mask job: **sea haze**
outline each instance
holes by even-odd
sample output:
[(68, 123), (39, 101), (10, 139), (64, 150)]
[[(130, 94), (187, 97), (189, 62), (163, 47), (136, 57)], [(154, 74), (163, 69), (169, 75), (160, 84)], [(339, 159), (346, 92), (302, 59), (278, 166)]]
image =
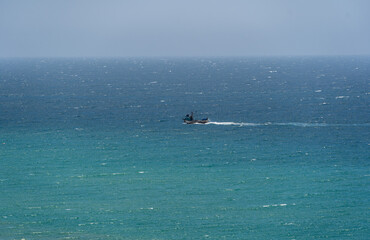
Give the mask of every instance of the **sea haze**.
[[(369, 234), (369, 131), (370, 57), (276, 57), (272, 58), (190, 58), (12, 59), (0, 59), (0, 238), (5, 240), (16, 239), (300, 239), (365, 239)], [(208, 117), (211, 123), (203, 125), (187, 125), (182, 122), (184, 115), (193, 111), (196, 118)]]

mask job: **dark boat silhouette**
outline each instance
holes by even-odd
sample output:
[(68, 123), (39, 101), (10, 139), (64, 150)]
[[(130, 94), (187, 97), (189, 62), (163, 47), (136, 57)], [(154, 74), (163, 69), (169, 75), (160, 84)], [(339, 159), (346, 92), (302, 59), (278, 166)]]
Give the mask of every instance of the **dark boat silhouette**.
[(209, 120), (210, 119), (206, 118), (200, 120), (194, 119), (193, 114), (193, 112), (190, 113), (192, 114), (187, 114), (184, 119), (183, 118), (184, 123), (189, 124), (205, 124), (209, 122)]

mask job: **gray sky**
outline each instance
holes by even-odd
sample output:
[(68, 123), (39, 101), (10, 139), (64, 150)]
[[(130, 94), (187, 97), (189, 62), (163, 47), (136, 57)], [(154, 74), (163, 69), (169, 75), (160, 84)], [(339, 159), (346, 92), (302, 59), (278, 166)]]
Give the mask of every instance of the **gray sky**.
[(213, 56), (298, 55), (370, 55), (370, 0), (191, 0), (0, 0), (0, 57), (55, 57), (164, 56)]

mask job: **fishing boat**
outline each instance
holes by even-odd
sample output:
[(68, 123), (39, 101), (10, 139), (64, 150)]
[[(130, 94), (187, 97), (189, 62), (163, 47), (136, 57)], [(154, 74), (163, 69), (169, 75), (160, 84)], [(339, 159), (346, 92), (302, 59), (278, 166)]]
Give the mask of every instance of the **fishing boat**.
[(193, 114), (193, 112), (190, 113), (192, 114), (187, 114), (184, 119), (183, 118), (184, 123), (189, 124), (205, 124), (209, 122), (209, 119), (208, 118), (204, 118), (200, 120), (194, 119)]

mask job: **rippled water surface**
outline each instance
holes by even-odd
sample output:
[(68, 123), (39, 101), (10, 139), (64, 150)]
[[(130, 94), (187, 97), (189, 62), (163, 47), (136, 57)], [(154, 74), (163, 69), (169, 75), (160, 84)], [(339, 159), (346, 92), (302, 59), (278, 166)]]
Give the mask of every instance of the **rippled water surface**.
[[(0, 65), (0, 239), (13, 239), (329, 239), (366, 239), (369, 235), (369, 107), (370, 59), (366, 57), (295, 58), (144, 59), (1, 59)], [(197, 118), (209, 117), (210, 124), (185, 125), (181, 119), (192, 110)]]

